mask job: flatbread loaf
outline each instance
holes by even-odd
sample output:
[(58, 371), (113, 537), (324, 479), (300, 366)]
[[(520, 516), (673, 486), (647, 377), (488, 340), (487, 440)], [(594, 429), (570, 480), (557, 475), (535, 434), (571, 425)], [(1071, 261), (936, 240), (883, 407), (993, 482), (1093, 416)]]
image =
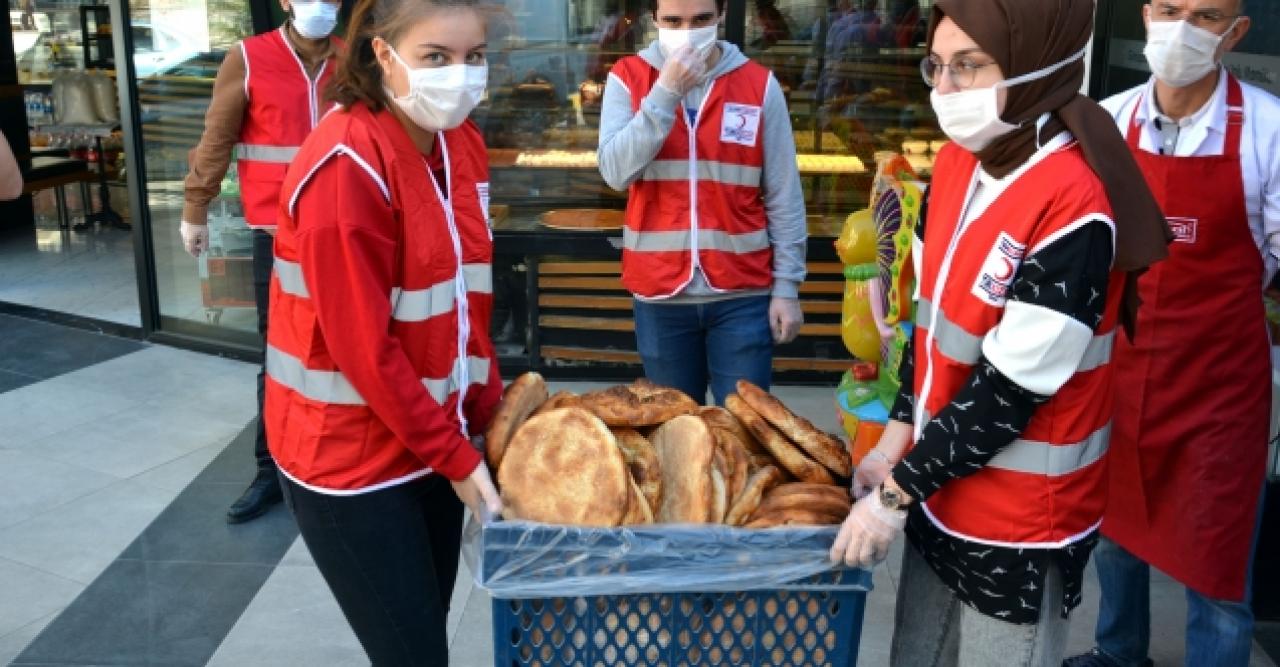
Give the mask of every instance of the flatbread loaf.
[(768, 494), (772, 496), (811, 495), (816, 495), (843, 500), (847, 503), (852, 502), (850, 493), (847, 488), (840, 486), (799, 482), (781, 483)]
[(630, 501), (627, 513), (623, 521), (622, 525), (645, 525), (654, 523), (654, 516), (648, 501), (645, 498), (638, 485), (632, 480), (630, 486), (631, 490)]
[(531, 416), (535, 416), (554, 409), (569, 407), (582, 407), (582, 402), (580, 397), (572, 392), (567, 390), (560, 390), (548, 398), (538, 409), (533, 412)]
[(547, 386), (542, 376), (535, 372), (529, 372), (521, 375), (505, 388), (501, 402), (485, 435), (486, 459), (492, 471), (499, 470), (508, 442), (516, 430), (547, 398)]
[(757, 510), (756, 514), (761, 515), (773, 512), (782, 512), (799, 509), (804, 509), (836, 516), (847, 516), (852, 506), (850, 501), (837, 496), (809, 491), (801, 493), (777, 494), (776, 490), (766, 495)]
[(713, 428), (720, 451), (723, 452), (731, 470), (726, 480), (728, 487), (727, 494), (731, 502), (740, 495), (749, 477), (751, 468), (749, 455), (737, 437), (733, 434), (725, 430)]
[(650, 508), (659, 508), (661, 501), (662, 476), (660, 462), (656, 451), (650, 442), (636, 431), (628, 428), (613, 429), (615, 437), (627, 463), (630, 473)]
[(637, 428), (662, 424), (678, 416), (696, 414), (699, 405), (680, 390), (661, 387), (646, 381), (638, 384), (616, 386), (581, 396), (583, 405), (598, 416), (608, 425)]
[(711, 523), (723, 523), (727, 512), (728, 507), (727, 486), (724, 476), (718, 468), (713, 467), (710, 471), (712, 484), (713, 500), (713, 507), (711, 519)]
[(847, 449), (839, 440), (816, 428), (809, 420), (794, 413), (775, 397), (745, 379), (740, 379), (736, 386), (738, 395), (753, 409), (812, 458), (842, 478), (849, 478), (852, 474), (852, 464)]
[(834, 484), (834, 479), (827, 469), (811, 460), (792, 443), (774, 428), (758, 413), (736, 394), (730, 394), (725, 401), (726, 406), (767, 449), (782, 466), (801, 481), (828, 484)]
[(715, 503), (711, 470), (715, 448), (714, 437), (704, 422), (696, 417), (683, 415), (666, 422), (654, 432), (651, 441), (658, 454), (662, 475), (662, 498), (660, 508), (655, 514), (658, 523), (706, 523), (711, 520)]
[(737, 418), (724, 408), (717, 406), (707, 406), (700, 409), (699, 415), (713, 427), (729, 431), (735, 435), (748, 452), (755, 454), (768, 454), (767, 450), (759, 443), (755, 439)]
[(769, 527), (796, 526), (833, 526), (844, 523), (845, 517), (838, 517), (819, 512), (814, 512), (806, 510), (788, 510), (784, 512), (770, 512), (765, 515), (752, 517), (745, 525), (751, 529), (769, 529)]
[(498, 477), (506, 516), (551, 524), (608, 527), (620, 525), (629, 510), (633, 482), (616, 439), (600, 419), (580, 408), (561, 408), (531, 418), (518, 428), (508, 444)]
[(746, 528), (768, 528), (795, 525), (806, 525), (813, 526), (836, 525), (842, 523), (847, 515), (837, 515), (825, 512), (805, 509), (791, 509), (779, 511), (772, 511), (763, 513), (757, 512), (746, 524)]
[(777, 468), (770, 465), (757, 470), (748, 480), (742, 493), (734, 499), (724, 521), (727, 525), (738, 526), (743, 525), (746, 521), (757, 509), (765, 493), (780, 482), (783, 476), (782, 472)]

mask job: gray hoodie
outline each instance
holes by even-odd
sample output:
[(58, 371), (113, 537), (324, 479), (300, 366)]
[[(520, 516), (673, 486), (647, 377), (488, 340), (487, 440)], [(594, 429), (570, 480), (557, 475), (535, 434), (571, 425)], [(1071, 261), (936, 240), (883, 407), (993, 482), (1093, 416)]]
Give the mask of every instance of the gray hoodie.
[[(806, 215), (789, 114), (783, 93), (776, 79), (770, 76), (765, 97), (761, 133), (764, 151), (761, 187), (767, 220), (767, 230), (773, 250), (773, 296), (797, 298), (799, 285), (804, 281), (807, 233)], [(630, 90), (612, 73), (608, 78), (602, 104), (598, 157), (601, 174), (608, 185), (617, 190), (626, 190), (655, 157), (672, 130), (681, 101), (678, 96), (657, 85), (646, 95), (638, 112), (633, 113)], [(749, 60), (734, 44), (720, 40), (721, 57), (702, 83), (694, 87), (683, 99), (685, 109), (698, 110), (713, 80), (744, 65)], [(700, 271), (695, 271), (695, 276), (682, 292), (665, 302), (701, 302), (750, 294), (755, 292), (718, 293), (711, 289)], [(638, 54), (647, 63), (660, 70), (666, 59), (655, 42)]]

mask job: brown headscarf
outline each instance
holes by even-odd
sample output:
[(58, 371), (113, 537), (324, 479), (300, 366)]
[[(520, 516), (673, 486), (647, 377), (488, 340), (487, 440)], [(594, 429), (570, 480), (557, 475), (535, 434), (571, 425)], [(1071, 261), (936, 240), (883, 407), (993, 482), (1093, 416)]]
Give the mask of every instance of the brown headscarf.
[[(1152, 264), (1166, 257), (1172, 236), (1163, 215), (1112, 116), (1093, 101), (1079, 93), (1085, 72), (1083, 59), (1038, 80), (1009, 88), (1002, 120), (1013, 124), (1024, 123), (1022, 128), (992, 143), (977, 155), (986, 171), (999, 179), (1025, 163), (1038, 150), (1035, 122), (1045, 112), (1054, 114), (1039, 136), (1046, 141), (1065, 129), (1070, 131), (1082, 148), (1086, 160), (1102, 182), (1112, 205), (1116, 229), (1116, 269), (1128, 272), (1121, 318), (1132, 340), (1139, 301), (1136, 287), (1137, 277)], [(1012, 78), (1052, 66), (1083, 50), (1092, 34), (1095, 0), (937, 0), (933, 8), (928, 36), (930, 50), (937, 25), (947, 15), (1000, 65), (1005, 78)]]

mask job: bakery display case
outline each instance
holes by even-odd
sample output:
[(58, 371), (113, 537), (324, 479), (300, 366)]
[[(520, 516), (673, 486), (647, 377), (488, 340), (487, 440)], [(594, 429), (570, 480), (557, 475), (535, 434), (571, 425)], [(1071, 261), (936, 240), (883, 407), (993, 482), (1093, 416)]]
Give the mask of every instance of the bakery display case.
[[(489, 146), (491, 213), (495, 239), (495, 313), (493, 334), (507, 372), (534, 369), (560, 376), (627, 377), (638, 370), (630, 298), (619, 282), (622, 219), (627, 194), (609, 189), (598, 172), (596, 157), (600, 105), (609, 68), (620, 58), (637, 52), (657, 36), (647, 3), (639, 0), (508, 0), (507, 17), (491, 40), (489, 97), (475, 115)], [(738, 43), (749, 56), (773, 69), (789, 104), (809, 226), (809, 275), (801, 294), (806, 323), (798, 341), (778, 348), (776, 372), (797, 377), (846, 371), (849, 359), (839, 340), (839, 316), (843, 274), (832, 245), (846, 218), (868, 205), (877, 155), (887, 151), (904, 154), (920, 174), (928, 175), (940, 140), (918, 64), (923, 57), (923, 22), (906, 31), (911, 16), (927, 15), (928, 2), (913, 3), (914, 14), (895, 3), (881, 11), (860, 0), (856, 11), (830, 11), (816, 0), (764, 6), (772, 0), (736, 0), (747, 5), (740, 24), (723, 26), (722, 37)], [(852, 41), (855, 22), (868, 35), (872, 13), (880, 18), (874, 34), (892, 35), (893, 47)]]

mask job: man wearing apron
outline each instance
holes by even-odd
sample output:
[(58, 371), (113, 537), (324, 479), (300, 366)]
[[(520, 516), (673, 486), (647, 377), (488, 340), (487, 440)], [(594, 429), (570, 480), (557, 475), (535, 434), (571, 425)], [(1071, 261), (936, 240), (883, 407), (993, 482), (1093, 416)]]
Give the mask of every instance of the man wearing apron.
[(1149, 83), (1105, 101), (1126, 137), (1175, 235), (1169, 257), (1140, 278), (1141, 307), (1135, 340), (1119, 339), (1114, 352), (1117, 394), (1110, 457), (1110, 494), (1096, 558), (1102, 592), (1095, 650), (1064, 662), (1067, 667), (1149, 666), (1149, 569), (1152, 565), (1187, 586), (1186, 665), (1246, 666), (1252, 646), (1253, 616), (1249, 606), (1253, 551), (1257, 537), (1270, 416), (1271, 364), (1261, 291), (1275, 272), (1280, 240), (1280, 99), (1239, 81), (1220, 64), (1222, 55), (1241, 41), (1251, 25), (1240, 0), (1159, 0), (1143, 7), (1149, 37), (1145, 52), (1154, 76)]

